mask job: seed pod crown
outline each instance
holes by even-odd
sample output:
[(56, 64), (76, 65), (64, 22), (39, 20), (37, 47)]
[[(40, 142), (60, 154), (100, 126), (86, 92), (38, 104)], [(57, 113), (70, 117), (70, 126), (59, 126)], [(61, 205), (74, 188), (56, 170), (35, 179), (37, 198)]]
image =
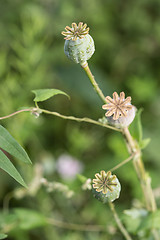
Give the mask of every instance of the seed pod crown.
[(121, 188), (118, 178), (117, 179), (116, 175), (112, 175), (112, 174), (110, 171), (106, 172), (103, 170), (99, 173), (101, 174), (97, 173), (95, 175), (96, 179), (93, 179), (92, 191), (95, 198), (96, 198), (100, 201), (104, 203), (109, 202), (111, 202), (118, 198), (119, 198), (119, 196)]

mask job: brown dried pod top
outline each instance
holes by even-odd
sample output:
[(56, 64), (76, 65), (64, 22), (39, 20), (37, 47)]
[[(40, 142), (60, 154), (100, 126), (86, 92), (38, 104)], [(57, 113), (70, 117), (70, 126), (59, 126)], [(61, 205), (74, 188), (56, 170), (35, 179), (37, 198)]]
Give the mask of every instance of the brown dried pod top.
[(63, 31), (60, 33), (66, 37), (63, 39), (75, 41), (79, 38), (80, 39), (81, 39), (86, 35), (89, 33), (89, 27), (87, 28), (86, 29), (87, 25), (88, 24), (83, 24), (83, 22), (79, 22), (78, 26), (76, 23), (72, 23), (72, 28), (71, 28), (68, 26), (65, 27), (66, 32), (64, 31)]
[(113, 181), (117, 178), (116, 177), (115, 175), (112, 176), (110, 171), (107, 172), (107, 173), (103, 170), (99, 173), (101, 174), (97, 173), (95, 175), (96, 179), (93, 179), (93, 188), (95, 188), (97, 192), (103, 192), (101, 193), (105, 194), (109, 191), (112, 192), (113, 190), (112, 186), (116, 186), (118, 184)]
[(113, 95), (113, 99), (109, 96), (105, 97), (107, 104), (103, 105), (102, 108), (108, 111), (106, 112), (105, 116), (108, 117), (109, 117), (113, 115), (113, 120), (116, 120), (120, 118), (121, 116), (126, 117), (127, 115), (128, 110), (132, 109), (133, 106), (131, 104), (131, 97), (127, 97), (125, 100), (125, 93), (123, 92), (120, 93), (120, 97), (117, 93), (118, 92), (114, 92)]

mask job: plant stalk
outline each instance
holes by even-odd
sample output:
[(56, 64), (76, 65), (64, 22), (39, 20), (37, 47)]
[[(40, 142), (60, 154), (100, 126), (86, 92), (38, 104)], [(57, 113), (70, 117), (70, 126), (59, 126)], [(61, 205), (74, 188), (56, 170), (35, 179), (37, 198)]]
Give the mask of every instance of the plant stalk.
[(127, 240), (132, 240), (131, 236), (129, 234), (123, 225), (116, 211), (113, 203), (111, 202), (109, 202), (109, 205), (113, 215), (118, 227), (119, 227), (119, 229), (125, 238)]
[[(157, 209), (156, 203), (153, 191), (151, 185), (151, 179), (149, 175), (146, 171), (142, 160), (142, 155), (141, 151), (134, 140), (133, 139), (130, 133), (128, 128), (124, 128), (122, 132), (126, 140), (126, 144), (127, 144), (130, 154), (135, 154), (133, 158), (133, 164), (138, 177), (140, 182), (143, 193), (145, 199), (146, 207), (148, 211), (155, 212)], [(155, 240), (159, 240), (159, 234), (157, 230), (156, 229), (152, 229), (152, 233)]]
[[(154, 212), (157, 209), (155, 200), (151, 186), (151, 180), (148, 174), (145, 169), (142, 159), (141, 154), (142, 156), (141, 151), (134, 140), (133, 139), (127, 127), (123, 129), (122, 132), (126, 141), (129, 153), (132, 155), (134, 154), (133, 161), (134, 167), (140, 182), (142, 188), (146, 203), (146, 208), (150, 211)], [(90, 70), (87, 61), (82, 67), (85, 71), (95, 90), (104, 103), (105, 101), (106, 103), (105, 98), (102, 92), (94, 78)]]
[(35, 108), (27, 108), (29, 109), (25, 109), (19, 110), (6, 116), (2, 117), (0, 117), (0, 120), (6, 119), (18, 114), (24, 112), (30, 112)]
[[(152, 211), (150, 212), (155, 212), (157, 208), (156, 203), (151, 185), (151, 179), (145, 169), (142, 159), (142, 155), (141, 150), (137, 144), (133, 139), (127, 127), (123, 129), (122, 130), (122, 135), (123, 133), (125, 140), (126, 138), (126, 143), (128, 150), (131, 155), (134, 155), (133, 160), (133, 164), (136, 172), (139, 179), (144, 196), (147, 210)], [(105, 98), (101, 90), (95, 80), (89, 68), (88, 63), (85, 64), (87, 65), (82, 66), (90, 80), (95, 90), (104, 103), (105, 101), (106, 103)], [(158, 233), (154, 228), (152, 232), (155, 239), (156, 240), (158, 240)], [(110, 205), (110, 206), (112, 210), (114, 209), (112, 205)], [(118, 225), (119, 224), (117, 220), (115, 219)]]
[(102, 123), (99, 121), (94, 120), (86, 117), (82, 118), (75, 117), (73, 116), (69, 116), (63, 115), (57, 112), (54, 112), (47, 110), (39, 108), (38, 104), (36, 102), (36, 108), (31, 108), (20, 110), (5, 116), (1, 117), (0, 116), (0, 120), (6, 119), (14, 116), (20, 113), (25, 112), (31, 112), (31, 113), (36, 115), (37, 112), (38, 114), (43, 113), (53, 115), (59, 117), (63, 119), (75, 121), (80, 122), (84, 122), (93, 124), (107, 128), (111, 129), (115, 131), (122, 132), (121, 130), (115, 127), (111, 126), (107, 124)]
[(154, 212), (157, 208), (153, 192), (151, 185), (151, 179), (149, 175), (146, 171), (142, 160), (142, 155), (141, 151), (134, 140), (133, 139), (130, 133), (128, 128), (127, 127), (123, 129), (123, 134), (126, 140), (126, 143), (128, 147), (130, 154), (135, 154), (133, 158), (133, 164), (136, 172), (139, 179), (144, 196), (147, 210)]
[(97, 93), (103, 102), (106, 103), (105, 97), (103, 93), (99, 87), (96, 81), (95, 80), (94, 76), (93, 76), (91, 71), (89, 67), (87, 62), (86, 62), (82, 65), (81, 65), (84, 70), (86, 73), (91, 83), (92, 84), (94, 89)]

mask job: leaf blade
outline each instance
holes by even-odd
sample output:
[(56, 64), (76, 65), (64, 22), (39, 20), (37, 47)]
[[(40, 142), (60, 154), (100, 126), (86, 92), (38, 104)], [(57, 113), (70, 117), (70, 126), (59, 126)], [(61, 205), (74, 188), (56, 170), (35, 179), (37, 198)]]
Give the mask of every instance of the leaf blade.
[(130, 124), (129, 129), (133, 138), (135, 138), (138, 142), (139, 143), (142, 141), (143, 133), (141, 121), (141, 114), (143, 110), (141, 107), (141, 110), (140, 108), (136, 114), (135, 118), (131, 125)]
[(35, 95), (35, 97), (33, 101), (37, 102), (41, 102), (46, 100), (56, 95), (61, 94), (67, 96), (69, 98), (70, 98), (69, 95), (62, 91), (57, 89), (35, 89), (37, 90), (32, 90), (32, 91)]
[(47, 221), (46, 217), (41, 213), (37, 211), (29, 209), (21, 208), (14, 208), (14, 212), (17, 218), (19, 223), (18, 227), (23, 230), (30, 230), (38, 227), (42, 227), (48, 224)]
[(17, 170), (12, 163), (0, 149), (0, 168), (4, 170), (6, 172), (12, 177), (19, 183), (23, 186), (26, 187), (27, 187), (27, 186), (23, 179)]
[(155, 211), (157, 212), (149, 213), (147, 216), (144, 220), (139, 227), (139, 230), (147, 230), (156, 229), (160, 229), (160, 210)]
[(151, 140), (150, 138), (144, 138), (146, 139), (142, 139), (142, 141), (140, 143), (140, 148), (143, 149), (147, 147)]
[(7, 235), (2, 233), (0, 233), (0, 239), (6, 239), (7, 237)]
[(30, 164), (32, 163), (28, 155), (24, 149), (22, 147), (10, 134), (4, 127), (0, 125), (0, 147), (4, 150), (11, 154), (13, 156), (26, 163), (30, 163)]

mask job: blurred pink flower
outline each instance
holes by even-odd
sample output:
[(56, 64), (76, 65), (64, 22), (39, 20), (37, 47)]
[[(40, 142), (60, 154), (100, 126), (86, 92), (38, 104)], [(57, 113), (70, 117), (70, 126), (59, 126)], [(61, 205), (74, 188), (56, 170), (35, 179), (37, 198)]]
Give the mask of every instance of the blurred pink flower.
[(84, 168), (82, 163), (78, 160), (69, 155), (65, 154), (61, 154), (57, 160), (57, 171), (61, 177), (62, 179), (67, 180), (73, 180), (76, 176), (78, 174), (82, 173), (83, 169)]

